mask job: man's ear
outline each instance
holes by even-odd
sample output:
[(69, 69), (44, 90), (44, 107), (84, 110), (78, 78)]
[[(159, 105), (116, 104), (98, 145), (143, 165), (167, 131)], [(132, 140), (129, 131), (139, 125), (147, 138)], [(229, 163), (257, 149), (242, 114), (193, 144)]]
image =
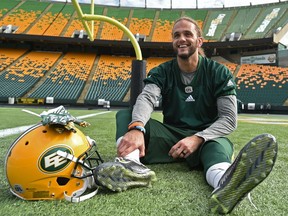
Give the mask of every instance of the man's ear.
[(199, 37), (197, 38), (198, 42), (198, 47), (200, 48), (203, 44), (203, 38), (201, 37)]

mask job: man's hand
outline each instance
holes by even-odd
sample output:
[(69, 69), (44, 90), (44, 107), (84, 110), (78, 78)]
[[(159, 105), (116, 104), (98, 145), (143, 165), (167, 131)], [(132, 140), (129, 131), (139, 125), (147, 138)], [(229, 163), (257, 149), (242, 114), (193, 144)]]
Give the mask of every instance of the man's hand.
[(119, 145), (118, 146), (117, 153), (119, 157), (124, 157), (128, 154), (137, 149), (139, 149), (140, 153), (139, 157), (140, 156), (141, 157), (145, 156), (145, 145), (144, 136), (143, 132), (136, 130), (131, 130), (124, 135)]
[(174, 145), (169, 152), (169, 155), (176, 159), (177, 158), (186, 158), (191, 154), (197, 150), (200, 146), (200, 145), (204, 143), (204, 139), (200, 137), (193, 135), (194, 136), (187, 137), (181, 140)]

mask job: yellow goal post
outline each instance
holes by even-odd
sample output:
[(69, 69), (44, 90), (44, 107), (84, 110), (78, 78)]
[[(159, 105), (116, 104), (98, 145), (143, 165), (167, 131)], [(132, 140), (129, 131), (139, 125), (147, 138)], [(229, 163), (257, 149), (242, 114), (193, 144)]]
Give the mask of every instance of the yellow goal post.
[[(142, 55), (140, 47), (137, 40), (136, 39), (131, 31), (124, 25), (120, 22), (114, 19), (107, 16), (99, 15), (95, 15), (94, 12), (94, 0), (91, 0), (91, 7), (90, 14), (83, 14), (83, 12), (77, 0), (71, 0), (80, 20), (81, 20), (86, 31), (90, 41), (94, 41), (94, 20), (97, 20), (107, 22), (113, 25), (114, 25), (120, 29), (127, 35), (131, 42), (135, 51), (137, 61), (138, 60), (142, 60)], [(88, 23), (89, 24), (91, 25), (89, 27)]]

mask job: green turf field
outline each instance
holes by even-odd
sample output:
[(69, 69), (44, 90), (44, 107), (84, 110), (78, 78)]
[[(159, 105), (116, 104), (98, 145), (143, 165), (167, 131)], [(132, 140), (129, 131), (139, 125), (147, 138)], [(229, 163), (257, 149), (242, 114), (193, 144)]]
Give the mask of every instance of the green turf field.
[[(7, 136), (3, 136), (4, 129), (30, 125), (39, 122), (40, 118), (21, 111), (21, 107), (2, 107), (0, 110), (1, 121), (0, 128), (0, 136), (1, 140), (0, 149), (0, 215), (102, 215), (108, 216), (121, 215), (125, 216), (152, 215), (162, 216), (171, 215), (175, 216), (206, 215), (210, 215), (207, 207), (212, 188), (207, 185), (201, 171), (190, 171), (185, 163), (163, 164), (152, 165), (148, 167), (156, 172), (158, 180), (151, 188), (137, 188), (120, 193), (114, 193), (104, 190), (100, 190), (96, 196), (90, 199), (80, 203), (70, 203), (66, 201), (24, 201), (13, 196), (9, 191), (8, 184), (6, 180), (4, 167), (5, 161), (5, 155), (11, 143), (17, 138), (19, 134)], [(241, 215), (245, 216), (256, 215), (287, 215), (288, 208), (287, 203), (287, 197), (288, 193), (286, 180), (287, 176), (288, 148), (287, 134), (288, 124), (288, 116), (282, 115), (255, 115), (239, 114), (238, 129), (232, 134), (229, 137), (235, 145), (235, 153), (237, 154), (243, 145), (255, 136), (264, 133), (270, 133), (276, 137), (279, 145), (278, 157), (274, 168), (272, 172), (265, 181), (255, 188), (251, 194), (253, 203), (257, 206), (258, 210), (255, 209), (246, 198), (238, 205), (230, 215)], [(92, 125), (86, 128), (80, 128), (84, 133), (95, 139), (98, 145), (98, 150), (105, 161), (111, 161), (115, 156), (115, 115), (116, 111), (107, 112), (103, 109), (96, 109), (92, 110), (68, 108), (68, 110), (74, 117), (88, 114), (106, 112), (102, 114), (84, 119)], [(48, 109), (42, 108), (25, 107), (30, 110), (39, 114)], [(161, 113), (156, 111), (153, 115), (154, 118), (161, 119)]]

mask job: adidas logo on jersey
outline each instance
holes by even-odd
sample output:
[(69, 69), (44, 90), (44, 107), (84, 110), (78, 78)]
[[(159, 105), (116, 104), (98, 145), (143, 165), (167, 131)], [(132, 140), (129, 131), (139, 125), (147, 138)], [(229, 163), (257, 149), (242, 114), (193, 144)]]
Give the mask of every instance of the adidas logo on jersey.
[(229, 80), (227, 84), (227, 86), (234, 86), (234, 82), (233, 84), (232, 80)]
[(185, 101), (186, 102), (194, 102), (195, 100), (192, 95), (189, 95)]

